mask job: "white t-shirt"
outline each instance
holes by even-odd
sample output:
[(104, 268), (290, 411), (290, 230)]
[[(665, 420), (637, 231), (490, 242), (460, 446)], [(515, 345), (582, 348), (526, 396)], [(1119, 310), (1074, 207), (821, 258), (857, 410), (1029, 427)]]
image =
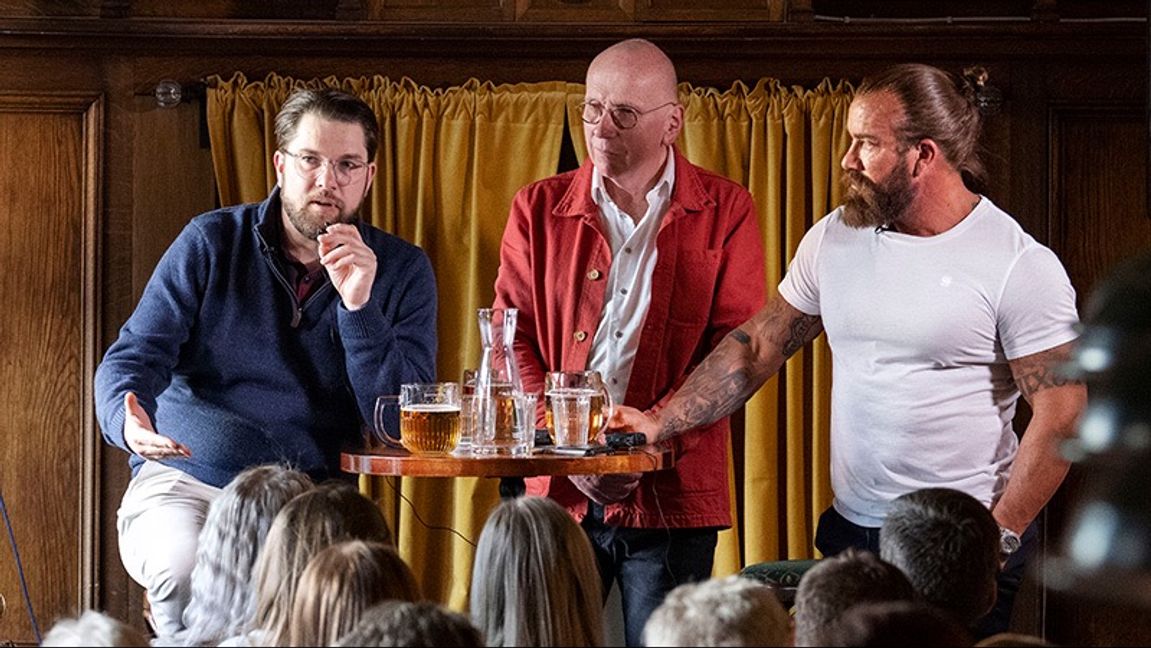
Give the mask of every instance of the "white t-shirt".
[(989, 506), (1002, 494), (1018, 445), (1011, 423), (1019, 394), (1007, 361), (1047, 350), (1076, 338), (1077, 315), (1074, 290), (1057, 256), (1025, 233), (1013, 219), (984, 197), (964, 220), (940, 235), (924, 237), (849, 227), (842, 222), (841, 207), (814, 225), (803, 239), (780, 287), (781, 296), (799, 311), (821, 317), (833, 355), (831, 435), (831, 475), (837, 512), (860, 526), (880, 527), (892, 500), (905, 493), (925, 487), (950, 487), (970, 494)]

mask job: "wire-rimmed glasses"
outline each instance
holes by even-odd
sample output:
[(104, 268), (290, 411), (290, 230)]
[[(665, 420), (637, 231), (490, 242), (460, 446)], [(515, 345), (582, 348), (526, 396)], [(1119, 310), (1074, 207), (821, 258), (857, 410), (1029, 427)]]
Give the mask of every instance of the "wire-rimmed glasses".
[(295, 153), (282, 149), (280, 152), (294, 160), (296, 170), (302, 177), (315, 177), (325, 165), (330, 167), (337, 183), (345, 185), (353, 181), (368, 165), (364, 162), (353, 159), (330, 160), (321, 156), (310, 153)]
[(647, 110), (642, 111), (629, 106), (616, 106), (609, 108), (596, 101), (586, 100), (581, 103), (581, 119), (587, 124), (598, 124), (605, 113), (610, 114), (613, 122), (616, 127), (622, 130), (634, 128), (641, 116), (669, 106), (676, 105), (678, 101), (671, 101)]

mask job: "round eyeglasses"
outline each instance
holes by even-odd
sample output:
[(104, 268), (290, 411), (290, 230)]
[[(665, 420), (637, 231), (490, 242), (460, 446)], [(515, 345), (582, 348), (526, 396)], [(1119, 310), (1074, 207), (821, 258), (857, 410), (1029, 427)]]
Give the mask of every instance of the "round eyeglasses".
[(281, 149), (280, 152), (294, 160), (296, 170), (302, 177), (315, 177), (325, 165), (330, 167), (337, 183), (341, 185), (345, 185), (351, 182), (367, 167), (366, 163), (352, 159), (330, 160), (321, 156), (308, 153), (295, 153)]
[(627, 106), (617, 106), (609, 109), (599, 102), (593, 101), (583, 101), (581, 105), (581, 119), (587, 124), (598, 124), (605, 113), (610, 114), (613, 123), (618, 129), (625, 130), (630, 129), (636, 126), (641, 116), (669, 106), (677, 105), (678, 101), (672, 101), (650, 109), (643, 111)]

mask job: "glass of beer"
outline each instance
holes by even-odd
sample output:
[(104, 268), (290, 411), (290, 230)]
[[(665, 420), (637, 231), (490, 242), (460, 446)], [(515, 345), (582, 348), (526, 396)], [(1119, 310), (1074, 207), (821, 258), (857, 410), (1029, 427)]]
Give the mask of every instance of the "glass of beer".
[(554, 442), (558, 445), (568, 445), (560, 443), (561, 439), (557, 438), (555, 420), (556, 413), (554, 405), (557, 400), (564, 399), (565, 413), (570, 417), (578, 412), (577, 399), (582, 396), (588, 399), (587, 433), (577, 435), (583, 441), (580, 445), (595, 441), (599, 434), (605, 431), (613, 406), (611, 395), (607, 389), (599, 372), (594, 370), (566, 371), (549, 372), (545, 374), (545, 424)]
[(428, 454), (439, 455), (451, 453), (456, 447), (460, 438), (461, 400), (459, 382), (401, 384), (400, 405), (400, 437), (402, 445), (414, 454)]

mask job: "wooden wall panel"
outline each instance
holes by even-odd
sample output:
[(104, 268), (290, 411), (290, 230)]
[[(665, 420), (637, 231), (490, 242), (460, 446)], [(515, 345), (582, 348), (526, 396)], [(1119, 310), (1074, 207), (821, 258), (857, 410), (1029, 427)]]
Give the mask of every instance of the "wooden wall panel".
[[(0, 300), (6, 311), (0, 331), (0, 463), (0, 485), (16, 537), (33, 608), (42, 627), (47, 627), (58, 617), (92, 605), (96, 527), (95, 515), (97, 439), (93, 438), (91, 380), (94, 365), (96, 320), (95, 272), (102, 124), (100, 99), (89, 96), (43, 94), (22, 96), (0, 95), (0, 193), (6, 199), (0, 220)], [(28, 642), (36, 639), (23, 604), (15, 560), (0, 560), (0, 594), (8, 601), (9, 611), (0, 621), (0, 639)]]
[(1151, 246), (1151, 218), (1147, 210), (1147, 153), (1148, 137), (1145, 109), (1140, 105), (1056, 105), (1051, 109), (1050, 186), (1051, 247), (1060, 255), (1078, 292), (1081, 307), (1092, 287), (1120, 261)]
[(786, 9), (784, 0), (734, 0), (729, 2), (708, 4), (690, 0), (637, 0), (636, 13), (638, 19), (649, 21), (672, 21), (688, 19), (723, 21), (783, 21)]
[[(1151, 217), (1148, 213), (1147, 122), (1143, 105), (1112, 103), (1056, 103), (1050, 110), (1049, 183), (1050, 246), (1061, 258), (1077, 290), (1080, 310), (1094, 288), (1120, 261), (1151, 247)], [(1048, 638), (1060, 645), (1146, 645), (1151, 635), (1151, 619), (1135, 610), (1055, 592), (1048, 597), (1045, 624)], [(1048, 510), (1049, 536), (1048, 551), (1059, 551), (1071, 512), (1091, 476), (1076, 465)]]

